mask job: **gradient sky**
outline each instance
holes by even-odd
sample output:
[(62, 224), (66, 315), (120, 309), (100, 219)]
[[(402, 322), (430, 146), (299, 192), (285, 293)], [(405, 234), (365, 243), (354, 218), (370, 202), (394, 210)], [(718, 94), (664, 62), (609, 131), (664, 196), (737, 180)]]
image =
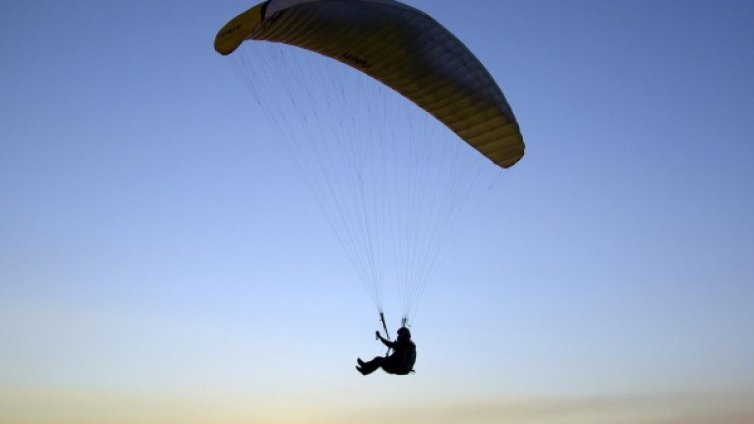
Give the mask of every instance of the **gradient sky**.
[(435, 273), (413, 329), (419, 352), (416, 375), (400, 378), (377, 374), (365, 379), (352, 369), (355, 357), (382, 353), (372, 334), (378, 326), (373, 308), (311, 196), (273, 140), (260, 140), (265, 124), (240, 80), (211, 46), (216, 32), (226, 21), (253, 4), (241, 1), (0, 1), (0, 423), (378, 423), (581, 423), (685, 424), (754, 422), (754, 373), (754, 80), (754, 3), (747, 1), (411, 1), (449, 28), (479, 57), (502, 87), (518, 118), (527, 143), (527, 157), (505, 174)]

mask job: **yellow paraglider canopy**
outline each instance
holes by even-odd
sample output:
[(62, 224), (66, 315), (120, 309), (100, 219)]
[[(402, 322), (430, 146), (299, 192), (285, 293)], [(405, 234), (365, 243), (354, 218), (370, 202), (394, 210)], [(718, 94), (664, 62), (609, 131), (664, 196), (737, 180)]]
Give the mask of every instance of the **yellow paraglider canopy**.
[(504, 168), (510, 167), (523, 157), (525, 147), (518, 123), (502, 92), (489, 73), (474, 55), (450, 32), (428, 15), (416, 9), (393, 0), (361, 0), (339, 1), (317, 0), (270, 0), (257, 5), (233, 19), (220, 30), (215, 41), (215, 50), (224, 55), (230, 54), (245, 40), (264, 40), (298, 46), (330, 57), (365, 73), (394, 89), (432, 115), (494, 163)]

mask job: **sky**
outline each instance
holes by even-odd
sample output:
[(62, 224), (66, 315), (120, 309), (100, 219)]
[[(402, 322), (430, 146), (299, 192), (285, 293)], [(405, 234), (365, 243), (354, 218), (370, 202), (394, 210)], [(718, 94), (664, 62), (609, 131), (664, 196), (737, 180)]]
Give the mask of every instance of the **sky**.
[(0, 0), (0, 424), (65, 423), (415, 423), (746, 423), (754, 421), (754, 184), (752, 116), (754, 112), (754, 4), (747, 1), (413, 1), (409, 3), (433, 16), (471, 49), (499, 83), (516, 114), (527, 144), (526, 156), (486, 193), (433, 274), (411, 329), (418, 347), (417, 374), (405, 377), (360, 375), (353, 369), (355, 359), (384, 353), (372, 335), (379, 327), (375, 311), (314, 198), (278, 144), (275, 133), (226, 59), (213, 52), (214, 35), (225, 22), (254, 4), (236, 0), (19, 2)]

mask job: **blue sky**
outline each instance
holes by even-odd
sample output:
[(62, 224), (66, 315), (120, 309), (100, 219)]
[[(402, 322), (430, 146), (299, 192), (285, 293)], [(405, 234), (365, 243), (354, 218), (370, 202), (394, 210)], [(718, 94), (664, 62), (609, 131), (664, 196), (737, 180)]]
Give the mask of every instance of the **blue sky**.
[(211, 49), (215, 33), (229, 19), (253, 4), (239, 1), (129, 2), (3, 2), (0, 8), (0, 318), (0, 423), (241, 422), (305, 423), (370, 422), (663, 423), (749, 422), (754, 414), (749, 405), (754, 393), (754, 199), (753, 176), (754, 52), (754, 5), (744, 1), (527, 2), (419, 1), (409, 3), (431, 14), (464, 41), (501, 85), (518, 118), (527, 144), (527, 157), (500, 178), (435, 273), (413, 326), (419, 350), (418, 374), (404, 379), (376, 374), (366, 380), (352, 369), (355, 357), (382, 353), (371, 335), (377, 326), (374, 310), (309, 191), (274, 140), (274, 135), (226, 60)]

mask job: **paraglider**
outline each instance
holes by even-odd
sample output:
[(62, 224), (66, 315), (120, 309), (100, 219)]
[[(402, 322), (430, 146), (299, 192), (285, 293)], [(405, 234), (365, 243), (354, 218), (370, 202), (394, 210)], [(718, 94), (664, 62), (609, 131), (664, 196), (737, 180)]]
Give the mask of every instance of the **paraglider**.
[[(282, 138), (289, 141), (291, 157), (319, 197), (322, 208), (361, 281), (377, 307), (386, 335), (388, 330), (383, 316), (382, 290), (386, 280), (395, 281), (403, 296), (402, 327), (396, 343), (377, 336), (395, 352), (390, 357), (359, 363), (359, 369), (366, 374), (380, 367), (391, 373), (404, 374), (412, 370), (416, 352), (407, 327), (411, 315), (442, 252), (452, 238), (452, 229), (475, 190), (484, 190), (498, 170), (511, 167), (523, 157), (525, 148), (519, 125), (501, 89), (481, 63), (461, 41), (428, 14), (394, 0), (270, 0), (261, 3), (232, 19), (217, 34), (214, 46), (218, 53), (240, 58), (236, 68)], [(414, 348), (399, 370), (391, 362), (397, 353), (405, 354), (408, 345)], [(256, 46), (248, 58), (235, 53), (243, 43)], [(307, 50), (341, 63), (320, 61)], [(395, 271), (389, 276), (385, 263), (393, 262)], [(272, 46), (267, 56), (261, 45)], [(328, 67), (317, 74), (317, 66)]]
[(375, 334), (376, 338), (379, 340), (393, 352), (385, 357), (378, 356), (367, 362), (357, 358), (357, 363), (356, 370), (363, 375), (368, 375), (380, 368), (389, 374), (404, 375), (411, 373), (416, 360), (416, 345), (411, 339), (411, 334), (409, 329), (405, 327), (401, 327), (397, 332), (397, 338), (395, 342), (389, 340), (383, 337), (378, 330)]

